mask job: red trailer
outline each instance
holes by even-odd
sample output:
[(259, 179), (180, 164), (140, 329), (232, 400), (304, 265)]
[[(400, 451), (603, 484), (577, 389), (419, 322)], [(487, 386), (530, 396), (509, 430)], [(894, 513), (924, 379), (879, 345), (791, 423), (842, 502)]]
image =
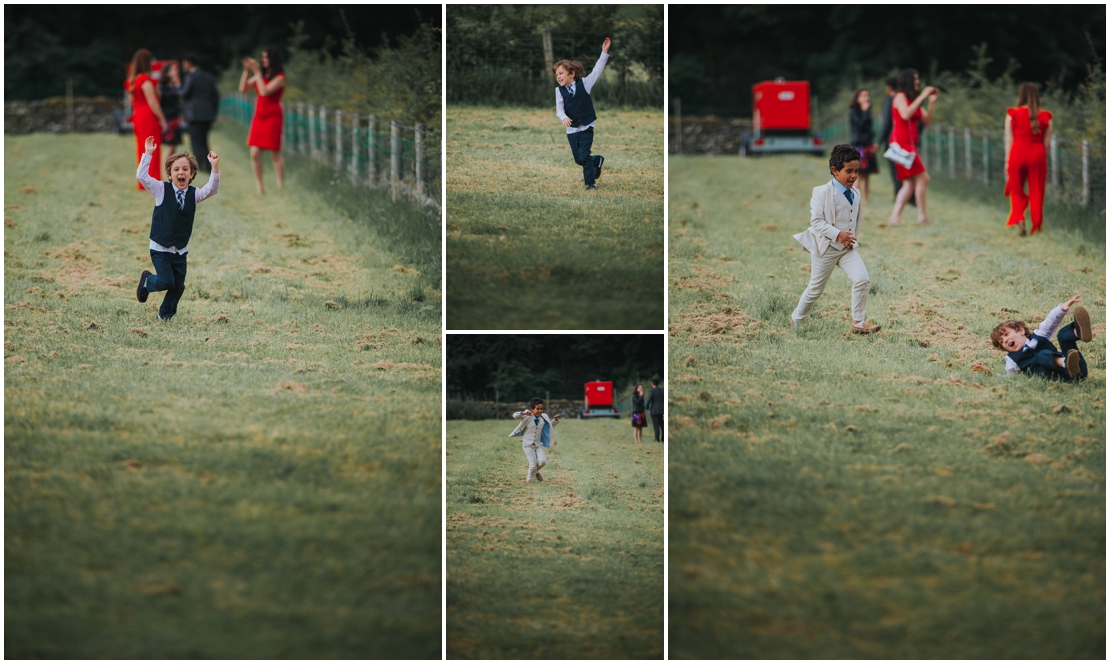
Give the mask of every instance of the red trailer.
[(619, 419), (620, 415), (620, 410), (613, 405), (613, 386), (611, 381), (594, 381), (585, 383), (585, 390), (584, 407), (579, 409), (578, 419), (597, 417), (611, 417)]
[(823, 138), (811, 133), (810, 90), (808, 81), (786, 81), (780, 78), (773, 81), (766, 81), (755, 84), (752, 88), (753, 100), (753, 131), (745, 134), (741, 142), (740, 155), (798, 152), (824, 155), (825, 146)]

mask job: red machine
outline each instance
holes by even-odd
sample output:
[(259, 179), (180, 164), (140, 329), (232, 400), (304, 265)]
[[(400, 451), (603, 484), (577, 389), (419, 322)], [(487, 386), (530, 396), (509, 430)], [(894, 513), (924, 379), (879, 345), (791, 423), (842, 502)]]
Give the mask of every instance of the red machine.
[(585, 383), (585, 390), (584, 407), (579, 409), (578, 419), (597, 417), (611, 417), (620, 419), (620, 410), (613, 405), (613, 386), (611, 381), (594, 381)]
[(823, 155), (825, 147), (823, 137), (811, 134), (810, 93), (808, 81), (788, 81), (777, 79), (756, 84), (752, 87), (753, 99), (753, 131), (745, 134), (741, 142), (740, 155), (753, 155), (773, 153), (799, 152)]

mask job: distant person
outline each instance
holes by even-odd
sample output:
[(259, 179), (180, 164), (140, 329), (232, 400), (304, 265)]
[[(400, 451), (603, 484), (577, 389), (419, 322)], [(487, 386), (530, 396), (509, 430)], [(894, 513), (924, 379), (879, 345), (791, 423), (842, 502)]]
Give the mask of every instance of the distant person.
[[(1006, 377), (1019, 373), (1068, 382), (1074, 382), (1088, 378), (1087, 364), (1077, 347), (1077, 341), (1090, 342), (1093, 338), (1089, 314), (1084, 307), (1076, 305), (1072, 324), (1060, 330), (1057, 339), (1060, 345), (1059, 350), (1052, 344), (1051, 339), (1070, 307), (1080, 300), (1080, 296), (1076, 295), (1052, 310), (1037, 328), (1031, 332), (1024, 321), (1015, 319), (1005, 321), (996, 326), (991, 335), (993, 347), (1007, 352), (1005, 359)], [(975, 365), (972, 370), (994, 373), (981, 365)]]
[(176, 62), (171, 62), (163, 68), (159, 85), (161, 108), (169, 126), (163, 135), (163, 145), (168, 146), (171, 152), (176, 152), (176, 148), (182, 143), (181, 130), (181, 124), (182, 106), (180, 96), (180, 92), (182, 85), (179, 68)]
[[(890, 138), (893, 127), (892, 104), (897, 81), (897, 77), (891, 77), (885, 80), (885, 97), (882, 104), (881, 117), (881, 126), (878, 142), (884, 153), (889, 146)], [(893, 161), (887, 159), (893, 188), (893, 198), (897, 197), (901, 184), (898, 179), (897, 170)], [(907, 205), (916, 206), (915, 196), (911, 193)], [(919, 122), (919, 133), (922, 128)]]
[(253, 170), (256, 179), (258, 195), (263, 193), (263, 180), (261, 151), (270, 151), (275, 170), (278, 188), (282, 188), (284, 180), (284, 165), (281, 151), (283, 124), (283, 111), (280, 103), (286, 83), (280, 54), (275, 48), (265, 48), (261, 54), (261, 63), (249, 57), (243, 59), (244, 70), (239, 83), (240, 93), (253, 88), (258, 96), (247, 142), (250, 149)]
[(822, 294), (834, 268), (839, 266), (852, 283), (851, 308), (852, 319), (851, 332), (859, 334), (868, 334), (880, 331), (881, 326), (866, 322), (866, 309), (870, 288), (869, 274), (857, 248), (860, 230), (861, 192), (854, 187), (860, 166), (859, 153), (853, 146), (843, 144), (833, 147), (829, 162), (832, 179), (828, 183), (814, 187), (810, 204), (811, 222), (807, 230), (794, 236), (810, 255), (811, 266), (809, 283), (791, 317), (791, 325), (796, 328), (807, 318), (813, 305)]
[[(182, 61), (187, 74), (180, 95), (184, 103), (184, 113), (193, 154), (207, 154), (209, 150), (208, 135), (218, 115), (219, 101), (219, 93), (213, 76), (199, 67), (200, 57), (194, 53), (187, 53)], [(200, 166), (210, 172), (210, 165), (206, 162)]]
[(869, 175), (879, 171), (876, 155), (877, 146), (874, 135), (874, 121), (871, 110), (871, 98), (868, 90), (861, 89), (856, 92), (850, 105), (850, 112), (849, 117), (851, 138), (850, 142), (860, 153), (861, 161), (859, 177), (857, 181), (861, 193), (862, 203), (867, 205), (869, 188)]
[(646, 425), (645, 397), (643, 385), (639, 384), (635, 388), (631, 398), (632, 402), (632, 407), (631, 422), (634, 432), (634, 441), (638, 443), (642, 442), (642, 435), (643, 429)]
[[(1011, 208), (1007, 226), (1020, 225), (1020, 236), (1026, 236), (1025, 215), (1028, 206), (1032, 223), (1031, 234), (1040, 232), (1043, 220), (1043, 207), (1047, 174), (1047, 148), (1051, 139), (1051, 113), (1040, 108), (1040, 99), (1037, 87), (1034, 83), (1025, 83), (1020, 86), (1016, 108), (1008, 108), (1005, 122), (1006, 182), (1004, 195), (1010, 197)], [(1024, 192), (1027, 181), (1029, 192)]]
[(165, 167), (168, 182), (159, 181), (149, 175), (147, 165), (156, 149), (155, 137), (146, 138), (144, 155), (136, 175), (138, 182), (154, 197), (155, 203), (149, 239), (150, 254), (155, 273), (143, 269), (136, 290), (137, 301), (145, 303), (150, 292), (167, 291), (158, 313), (159, 320), (170, 320), (176, 313), (178, 303), (184, 291), (187, 271), (187, 255), (197, 205), (218, 192), (220, 182), (219, 155), (210, 152), (207, 157), (213, 171), (206, 185), (200, 189), (190, 186), (198, 171), (196, 158), (189, 154), (173, 154), (166, 160)]
[(531, 483), (534, 479), (538, 481), (544, 481), (540, 471), (546, 464), (546, 455), (543, 448), (550, 448), (552, 441), (552, 431), (561, 416), (557, 414), (552, 418), (544, 413), (544, 400), (537, 398), (532, 398), (527, 409), (514, 413), (512, 417), (521, 421), (509, 437), (522, 437), (523, 449), (529, 463), (529, 467), (526, 482)]
[(604, 157), (591, 154), (596, 116), (591, 95), (591, 91), (602, 73), (607, 62), (611, 40), (607, 37), (603, 42), (601, 55), (590, 75), (583, 79), (584, 66), (576, 61), (561, 60), (552, 66), (558, 83), (556, 93), (556, 113), (566, 130), (567, 136), (575, 163), (582, 166), (586, 190), (597, 190), (596, 179), (601, 175)]
[[(939, 92), (935, 87), (928, 86), (918, 94), (921, 85), (918, 71), (908, 68), (898, 75), (897, 88), (892, 103), (892, 118), (893, 124), (887, 156), (894, 160), (898, 178), (901, 183), (888, 224), (895, 225), (901, 223), (901, 213), (912, 193), (916, 198), (918, 210), (918, 223), (929, 223), (926, 211), (926, 192), (930, 179), (918, 152), (920, 123), (925, 126), (931, 125), (934, 105)], [(892, 152), (899, 153), (906, 162), (900, 163), (898, 158), (890, 156)], [(926, 99), (929, 103), (927, 111), (921, 108)]]
[[(144, 141), (146, 137), (155, 136), (153, 157), (150, 161), (149, 168), (150, 177), (156, 179), (160, 177), (162, 133), (169, 127), (161, 107), (152, 73), (153, 56), (148, 49), (140, 49), (134, 54), (130, 67), (130, 73), (126, 88), (131, 95), (133, 132), (136, 139), (136, 164), (140, 163), (147, 152)], [(141, 190), (143, 185), (137, 183), (137, 188)]]
[(664, 442), (664, 415), (665, 399), (663, 389), (659, 387), (659, 379), (651, 379), (652, 388), (646, 406), (651, 415), (655, 438), (655, 442)]

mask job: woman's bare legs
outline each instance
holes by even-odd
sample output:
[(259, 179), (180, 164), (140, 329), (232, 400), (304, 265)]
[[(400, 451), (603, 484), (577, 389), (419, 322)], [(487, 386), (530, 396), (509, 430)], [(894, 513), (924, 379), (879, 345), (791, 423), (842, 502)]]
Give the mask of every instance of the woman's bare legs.
[(263, 194), (263, 179), (262, 170), (261, 149), (252, 145), (250, 148), (250, 154), (253, 171), (255, 176), (258, 194)]
[(896, 197), (893, 210), (888, 222), (891, 225), (898, 225), (901, 220), (901, 214), (910, 197), (913, 192), (913, 177), (901, 181), (901, 185)]
[(918, 212), (918, 223), (930, 223), (926, 213), (926, 193), (930, 178), (927, 171), (914, 176), (914, 184), (915, 194)]
[(642, 440), (642, 429), (634, 426), (634, 439), (636, 443), (640, 443)]
[(279, 189), (283, 188), (284, 180), (284, 161), (280, 151), (271, 151), (271, 154), (275, 171), (277, 181), (277, 185)]
[(868, 200), (869, 182), (868, 184), (869, 175), (865, 174), (860, 176), (858, 180), (859, 187), (861, 191), (862, 203), (867, 204)]

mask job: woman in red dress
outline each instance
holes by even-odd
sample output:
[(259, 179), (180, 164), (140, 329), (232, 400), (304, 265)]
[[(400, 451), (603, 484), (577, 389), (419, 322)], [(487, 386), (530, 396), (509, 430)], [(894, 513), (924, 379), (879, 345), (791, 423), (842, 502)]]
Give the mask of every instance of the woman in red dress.
[(275, 49), (266, 47), (261, 54), (261, 65), (251, 57), (243, 59), (244, 68), (239, 85), (240, 93), (253, 88), (258, 96), (247, 142), (250, 149), (252, 164), (259, 194), (263, 194), (263, 183), (261, 150), (267, 150), (271, 152), (279, 190), (284, 184), (284, 163), (280, 152), (283, 127), (283, 112), (280, 103), (284, 91), (285, 83), (280, 53)]
[[(137, 157), (136, 166), (145, 153), (145, 140), (153, 135), (156, 145), (155, 153), (150, 163), (149, 173), (151, 177), (161, 180), (161, 146), (163, 133), (168, 126), (159, 102), (156, 86), (152, 77), (152, 53), (145, 49), (140, 49), (134, 54), (130, 69), (130, 77), (127, 83), (127, 88), (131, 95), (132, 105), (132, 119), (133, 131), (136, 138)], [(137, 184), (139, 190), (143, 189), (142, 184)]]
[[(1007, 178), (1004, 194), (1010, 198), (1011, 208), (1007, 226), (1020, 225), (1020, 235), (1026, 235), (1025, 218), (1026, 207), (1029, 207), (1032, 224), (1031, 234), (1040, 232), (1043, 220), (1043, 207), (1047, 170), (1047, 155), (1046, 148), (1051, 138), (1051, 113), (1041, 109), (1038, 89), (1034, 83), (1025, 83), (1020, 86), (1017, 107), (1008, 109), (1005, 125), (1006, 170)], [(1027, 181), (1029, 193), (1024, 192)]]
[[(906, 69), (897, 77), (898, 87), (893, 99), (891, 112), (893, 125), (890, 142), (915, 155), (913, 163), (907, 168), (895, 162), (897, 178), (901, 183), (888, 224), (897, 225), (901, 220), (901, 212), (912, 194), (916, 199), (919, 223), (928, 223), (925, 200), (927, 187), (930, 179), (918, 152), (919, 139), (918, 122), (926, 126), (931, 124), (933, 109), (939, 90), (929, 86), (917, 93), (921, 86), (919, 74), (916, 70)], [(927, 110), (921, 109), (926, 98), (929, 102)], [(910, 94), (917, 94), (915, 99), (910, 101)]]

